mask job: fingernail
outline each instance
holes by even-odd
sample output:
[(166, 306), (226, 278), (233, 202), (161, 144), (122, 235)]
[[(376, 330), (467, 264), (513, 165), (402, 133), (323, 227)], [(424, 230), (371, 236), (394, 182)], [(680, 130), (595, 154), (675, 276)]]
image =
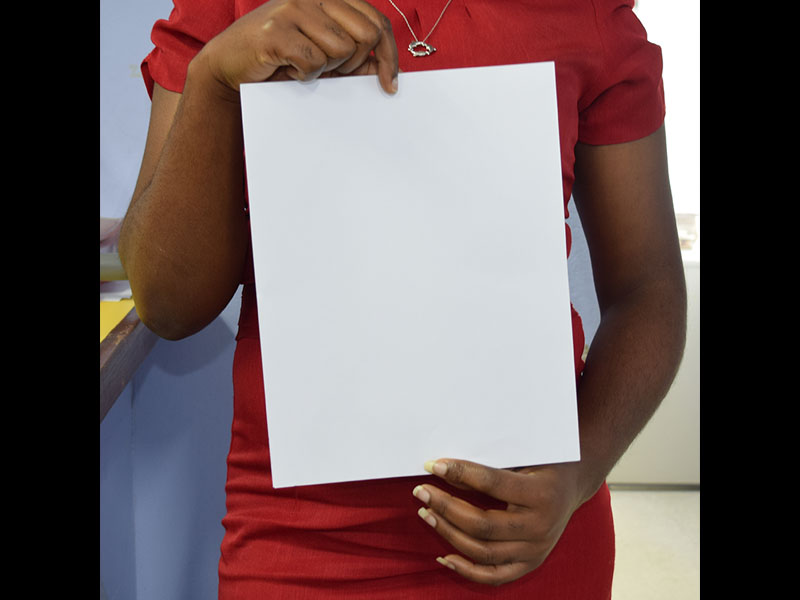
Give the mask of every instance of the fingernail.
[(436, 528), (436, 519), (424, 508), (420, 508), (418, 511), (418, 515), (427, 523), (432, 527)]
[(425, 488), (420, 485), (415, 487), (412, 493), (416, 498), (425, 503), (428, 504), (430, 500), (430, 494)]
[(444, 558), (442, 557), (437, 557), (436, 560), (438, 563), (449, 568), (453, 570), (455, 570), (455, 566)]
[(428, 461), (424, 463), (424, 468), (427, 472), (441, 476), (445, 475), (447, 471), (447, 464), (442, 462), (432, 461)]
[(394, 92), (397, 92), (398, 90), (398, 78), (396, 77), (394, 77), (391, 83), (391, 87)]

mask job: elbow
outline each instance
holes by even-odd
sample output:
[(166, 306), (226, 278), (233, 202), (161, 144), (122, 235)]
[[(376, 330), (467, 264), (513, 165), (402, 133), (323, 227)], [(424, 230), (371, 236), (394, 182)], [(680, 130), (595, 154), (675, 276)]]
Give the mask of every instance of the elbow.
[(163, 269), (139, 269), (126, 267), (133, 300), (139, 319), (147, 328), (160, 337), (172, 341), (184, 339), (202, 330), (215, 319), (230, 299), (231, 293), (223, 302), (220, 296), (210, 297), (206, 286), (205, 293), (197, 292), (190, 282), (184, 279), (163, 275)]
[(680, 268), (675, 266), (665, 278), (663, 284), (656, 287), (656, 294), (661, 297), (660, 305), (661, 309), (667, 316), (668, 321), (672, 326), (673, 341), (678, 363), (682, 358), (686, 342), (688, 319), (688, 297), (684, 270), (681, 262)]
[(211, 315), (203, 314), (171, 294), (152, 289), (137, 287), (132, 286), (134, 303), (139, 318), (145, 326), (161, 338), (172, 341), (184, 339), (202, 330), (215, 318), (217, 314)]
[(657, 356), (662, 367), (666, 370), (677, 370), (683, 357), (687, 334), (687, 292), (683, 268), (671, 268), (660, 271), (655, 271), (636, 285), (626, 286), (623, 293), (602, 296), (601, 307), (601, 323), (606, 322), (627, 331), (631, 342), (634, 342), (646, 352), (652, 351)]
[(165, 281), (157, 276), (160, 269), (142, 269), (141, 264), (150, 262), (145, 258), (138, 257), (134, 249), (130, 248), (124, 227), (119, 245), (120, 259), (126, 272), (138, 318), (147, 328), (160, 337), (169, 340), (180, 340), (200, 331), (198, 327), (187, 320), (187, 315), (180, 307), (180, 296), (176, 295), (174, 290), (170, 290)]
[(144, 325), (158, 336), (168, 340), (180, 340), (199, 332), (216, 319), (230, 301), (239, 285), (241, 269), (244, 262), (244, 252), (229, 259), (213, 261), (205, 257), (198, 259), (192, 255), (188, 260), (185, 251), (166, 250), (157, 245), (136, 243), (123, 236), (120, 241), (120, 258), (127, 273), (137, 314)]
[(186, 338), (202, 330), (216, 319), (230, 301), (238, 287), (238, 281), (213, 281), (200, 277), (159, 277), (157, 270), (142, 278), (130, 277), (132, 296), (139, 317), (146, 327), (162, 338), (174, 341)]
[(661, 326), (655, 325), (653, 342), (658, 344), (665, 367), (672, 366), (674, 378), (683, 359), (687, 335), (687, 294), (683, 270), (679, 273), (675, 273), (661, 282), (654, 284), (650, 299), (651, 310), (656, 324), (661, 320)]
[(164, 311), (153, 310), (146, 304), (141, 304), (137, 302), (135, 304), (139, 318), (146, 327), (161, 338), (172, 341), (177, 341), (188, 337), (204, 328), (206, 324), (202, 323), (199, 324), (188, 320), (176, 313), (169, 314)]

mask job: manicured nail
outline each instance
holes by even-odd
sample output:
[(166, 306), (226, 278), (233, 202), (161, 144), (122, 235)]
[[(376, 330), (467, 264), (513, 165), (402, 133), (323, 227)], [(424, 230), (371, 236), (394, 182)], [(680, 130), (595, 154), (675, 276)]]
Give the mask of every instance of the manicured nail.
[(418, 499), (426, 504), (428, 504), (430, 500), (430, 494), (425, 488), (420, 485), (415, 487), (412, 493)]
[(436, 519), (424, 508), (420, 508), (418, 511), (418, 515), (427, 523), (432, 527), (436, 528)]
[(428, 461), (424, 463), (424, 468), (427, 472), (441, 476), (445, 475), (447, 471), (447, 464), (442, 462), (432, 461)]
[(437, 557), (436, 560), (438, 563), (449, 568), (453, 570), (455, 570), (455, 566), (444, 558), (442, 557)]

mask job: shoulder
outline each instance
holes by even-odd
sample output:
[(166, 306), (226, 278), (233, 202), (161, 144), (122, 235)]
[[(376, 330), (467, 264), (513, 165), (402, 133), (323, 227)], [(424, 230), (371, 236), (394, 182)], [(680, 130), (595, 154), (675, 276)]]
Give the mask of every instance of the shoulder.
[(662, 123), (666, 111), (662, 77), (663, 64), (661, 48), (648, 39), (647, 32), (633, 10), (633, 0), (590, 0), (594, 8), (599, 47), (598, 55), (591, 58), (593, 66), (592, 82), (584, 91), (581, 103), (581, 125), (580, 141), (590, 144), (614, 144), (639, 139), (654, 132)]

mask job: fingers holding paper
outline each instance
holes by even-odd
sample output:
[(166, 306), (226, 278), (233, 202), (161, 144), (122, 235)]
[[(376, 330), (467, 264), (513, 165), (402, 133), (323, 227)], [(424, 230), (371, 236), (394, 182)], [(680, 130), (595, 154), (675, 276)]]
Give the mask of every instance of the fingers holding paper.
[(272, 0), (241, 17), (207, 44), (201, 53), (213, 75), (226, 86), (237, 92), (241, 83), (290, 78), (308, 82), (328, 73), (345, 74), (370, 72), (377, 73), (382, 87), (389, 93), (396, 91), (396, 79), (398, 71), (398, 56), (391, 25), (387, 18), (364, 0)]
[(533, 467), (515, 471), (488, 467), (471, 462), (451, 459), (441, 459), (426, 465), (427, 470), (458, 488), (475, 490), (508, 504), (505, 510), (484, 510), (450, 494), (433, 484), (423, 484), (413, 489), (414, 496), (426, 505), (419, 510), (419, 516), (460, 553), (437, 558), (439, 562), (471, 581), (492, 585), (504, 584), (519, 578), (541, 565), (555, 545), (574, 511), (581, 504), (577, 481), (577, 469), (570, 463)]

